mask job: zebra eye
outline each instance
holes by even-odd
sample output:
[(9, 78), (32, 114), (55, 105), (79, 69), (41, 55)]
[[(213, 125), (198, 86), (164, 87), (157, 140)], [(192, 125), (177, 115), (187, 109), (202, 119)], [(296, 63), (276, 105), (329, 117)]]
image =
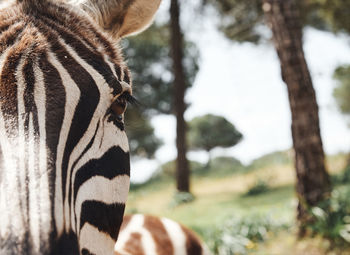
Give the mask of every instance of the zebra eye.
[(115, 100), (112, 104), (111, 107), (112, 112), (117, 116), (122, 116), (124, 113), (127, 107), (127, 100), (123, 92), (123, 94), (116, 99)]
[(131, 95), (129, 91), (126, 91), (124, 92), (114, 100), (110, 108), (111, 111), (118, 121), (122, 121), (124, 112), (126, 111), (127, 105), (129, 103), (133, 105), (138, 105), (139, 103), (137, 99)]
[(136, 104), (137, 106), (138, 102), (137, 99), (131, 95), (129, 91), (125, 91), (119, 96), (115, 99), (111, 106), (111, 110), (113, 111), (115, 115), (120, 116), (125, 112), (128, 103), (133, 104), (131, 105)]

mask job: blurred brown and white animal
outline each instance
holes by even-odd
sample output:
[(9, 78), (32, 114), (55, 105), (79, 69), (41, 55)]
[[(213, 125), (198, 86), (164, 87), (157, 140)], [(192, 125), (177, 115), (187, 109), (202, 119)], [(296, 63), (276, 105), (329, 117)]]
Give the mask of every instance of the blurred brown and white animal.
[(10, 0), (0, 6), (0, 150), (2, 154), (0, 165), (0, 255), (112, 255), (123, 217), (129, 186), (130, 167), (128, 142), (124, 129), (124, 114), (128, 100), (132, 100), (131, 77), (118, 45), (120, 38), (140, 31), (149, 26), (161, 0), (79, 0), (70, 2), (63, 0)]
[(208, 249), (195, 233), (182, 225), (172, 220), (148, 215), (137, 214), (133, 215), (125, 215), (121, 228), (118, 240), (115, 246), (115, 255), (211, 255)]

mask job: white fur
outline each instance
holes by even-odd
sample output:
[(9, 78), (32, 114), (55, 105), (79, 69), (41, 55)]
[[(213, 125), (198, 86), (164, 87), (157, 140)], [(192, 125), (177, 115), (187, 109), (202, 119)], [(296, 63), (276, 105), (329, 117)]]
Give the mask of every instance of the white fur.
[(37, 175), (35, 167), (35, 154), (34, 156), (35, 150), (34, 130), (33, 121), (33, 115), (31, 112), (29, 115), (29, 121), (28, 134), (29, 138), (28, 145), (28, 167), (29, 181), (28, 185), (29, 191), (29, 206), (30, 230), (31, 235), (33, 242), (34, 250), (38, 252), (40, 247), (40, 217), (39, 210), (40, 212), (40, 207), (38, 199), (39, 197), (37, 193), (38, 191), (38, 184)]
[(7, 1), (2, 1), (0, 4), (0, 10), (3, 9), (7, 8), (14, 4), (15, 2), (15, 0), (5, 0)]
[[(18, 155), (21, 160), (18, 161), (19, 165), (18, 164), (19, 169), (25, 169), (25, 163), (24, 159), (25, 153), (25, 142), (24, 119), (25, 115), (24, 96), (25, 83), (23, 75), (22, 70), (24, 63), (24, 57), (20, 61), (16, 71), (17, 87), (17, 96), (18, 118), (18, 130), (19, 134), (17, 140), (17, 146), (16, 150), (18, 151)], [(19, 189), (20, 197), (23, 197), (26, 191), (25, 187), (26, 185), (26, 174), (20, 175), (21, 191)], [(28, 207), (26, 199), (21, 199), (25, 209)], [(24, 221), (27, 221), (27, 211), (23, 212)]]
[(114, 245), (114, 241), (108, 234), (101, 232), (95, 227), (87, 223), (85, 223), (81, 230), (81, 233), (79, 238), (80, 248), (87, 248), (92, 254), (105, 255), (112, 255), (112, 253)]
[[(0, 216), (0, 221), (3, 225), (0, 233), (3, 238), (6, 238), (9, 233), (9, 228), (12, 228), (12, 230), (17, 232), (20, 237), (24, 235), (23, 224), (23, 220), (19, 217), (11, 217), (12, 212), (20, 211), (19, 200), (20, 202), (20, 192), (19, 188), (17, 184), (17, 172), (12, 170), (17, 168), (16, 160), (15, 159), (15, 155), (18, 155), (18, 152), (13, 144), (13, 137), (8, 137), (5, 131), (6, 130), (4, 117), (0, 110), (0, 144), (4, 162), (3, 165), (2, 178), (0, 190), (0, 207), (1, 211)], [(8, 48), (0, 57), (0, 73), (2, 73), (3, 65), (8, 55), (10, 48)], [(9, 193), (12, 197), (8, 197)], [(0, 103), (1, 106), (1, 100)]]
[(173, 245), (174, 251), (174, 255), (182, 255), (187, 254), (186, 249), (186, 237), (184, 233), (179, 224), (169, 219), (165, 218), (161, 218), (161, 222), (162, 222), (170, 238)]
[(39, 130), (40, 134), (39, 149), (39, 177), (38, 184), (40, 212), (40, 219), (41, 233), (43, 237), (48, 237), (50, 232), (51, 226), (51, 221), (50, 208), (51, 208), (49, 180), (49, 173), (47, 170), (47, 157), (48, 157), (46, 145), (46, 101), (45, 86), (44, 81), (43, 74), (40, 68), (36, 65), (34, 65), (34, 70), (36, 81), (34, 92), (34, 99), (37, 107), (38, 115)]

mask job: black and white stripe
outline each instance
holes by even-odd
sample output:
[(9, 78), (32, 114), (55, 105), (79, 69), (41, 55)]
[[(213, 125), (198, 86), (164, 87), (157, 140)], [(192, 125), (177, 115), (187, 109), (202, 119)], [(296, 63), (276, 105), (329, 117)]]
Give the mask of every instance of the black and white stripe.
[[(119, 51), (92, 20), (111, 13), (104, 13), (105, 4), (111, 3), (114, 8), (121, 7), (120, 13), (126, 16), (116, 25), (121, 29), (125, 27), (125, 23), (133, 12), (132, 7), (136, 4), (146, 4), (141, 0), (122, 0), (129, 3), (119, 5), (112, 1), (106, 1), (99, 13), (95, 1), (86, 1), (83, 6), (94, 5), (95, 12), (87, 14), (72, 5), (41, 0), (18, 0), (0, 9), (0, 149), (2, 153), (0, 159), (0, 254), (108, 254), (112, 253), (122, 220), (129, 187), (129, 178), (130, 172), (128, 143), (123, 124), (119, 116), (115, 116), (111, 108), (116, 99), (126, 93), (131, 93), (130, 76)], [(135, 24), (133, 30), (138, 30), (147, 25), (157, 8), (151, 8), (150, 12), (136, 17), (148, 20), (142, 24)], [(160, 1), (154, 0), (150, 4), (158, 7)], [(128, 26), (128, 33), (132, 32)]]

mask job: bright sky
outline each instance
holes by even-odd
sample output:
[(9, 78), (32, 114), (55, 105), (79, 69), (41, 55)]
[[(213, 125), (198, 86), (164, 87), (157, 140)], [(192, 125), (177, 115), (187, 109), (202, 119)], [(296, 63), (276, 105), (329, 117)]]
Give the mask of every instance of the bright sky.
[[(183, 19), (183, 26), (188, 37), (197, 44), (200, 51), (200, 69), (193, 87), (188, 92), (185, 100), (191, 104), (185, 116), (187, 120), (200, 115), (211, 113), (223, 116), (233, 123), (244, 135), (244, 140), (238, 145), (230, 149), (215, 149), (214, 155), (233, 156), (246, 163), (264, 154), (278, 150), (284, 150), (292, 147), (291, 133), (290, 129), (291, 121), (286, 85), (281, 81), (279, 62), (274, 49), (270, 44), (256, 46), (248, 43), (242, 44), (234, 43), (225, 39), (215, 28), (215, 23), (207, 21), (199, 25), (191, 24), (192, 14), (184, 14), (188, 19)], [(350, 130), (344, 118), (337, 109), (332, 94), (335, 83), (332, 77), (334, 69), (341, 64), (350, 63), (350, 38), (345, 36), (335, 36), (329, 33), (307, 28), (304, 32), (304, 48), (306, 57), (312, 76), (320, 111), (321, 132), (325, 150), (327, 154), (349, 151), (350, 145)], [(139, 182), (143, 181), (149, 177), (159, 164), (176, 158), (175, 137), (175, 118), (170, 116), (159, 116), (152, 120), (157, 135), (164, 140), (165, 145), (158, 150), (155, 161), (143, 161), (132, 162), (132, 181)], [(201, 161), (206, 161), (207, 157), (205, 153), (189, 153), (189, 158)], [(164, 1), (161, 7), (160, 18), (166, 14), (168, 7), (168, 1)]]

